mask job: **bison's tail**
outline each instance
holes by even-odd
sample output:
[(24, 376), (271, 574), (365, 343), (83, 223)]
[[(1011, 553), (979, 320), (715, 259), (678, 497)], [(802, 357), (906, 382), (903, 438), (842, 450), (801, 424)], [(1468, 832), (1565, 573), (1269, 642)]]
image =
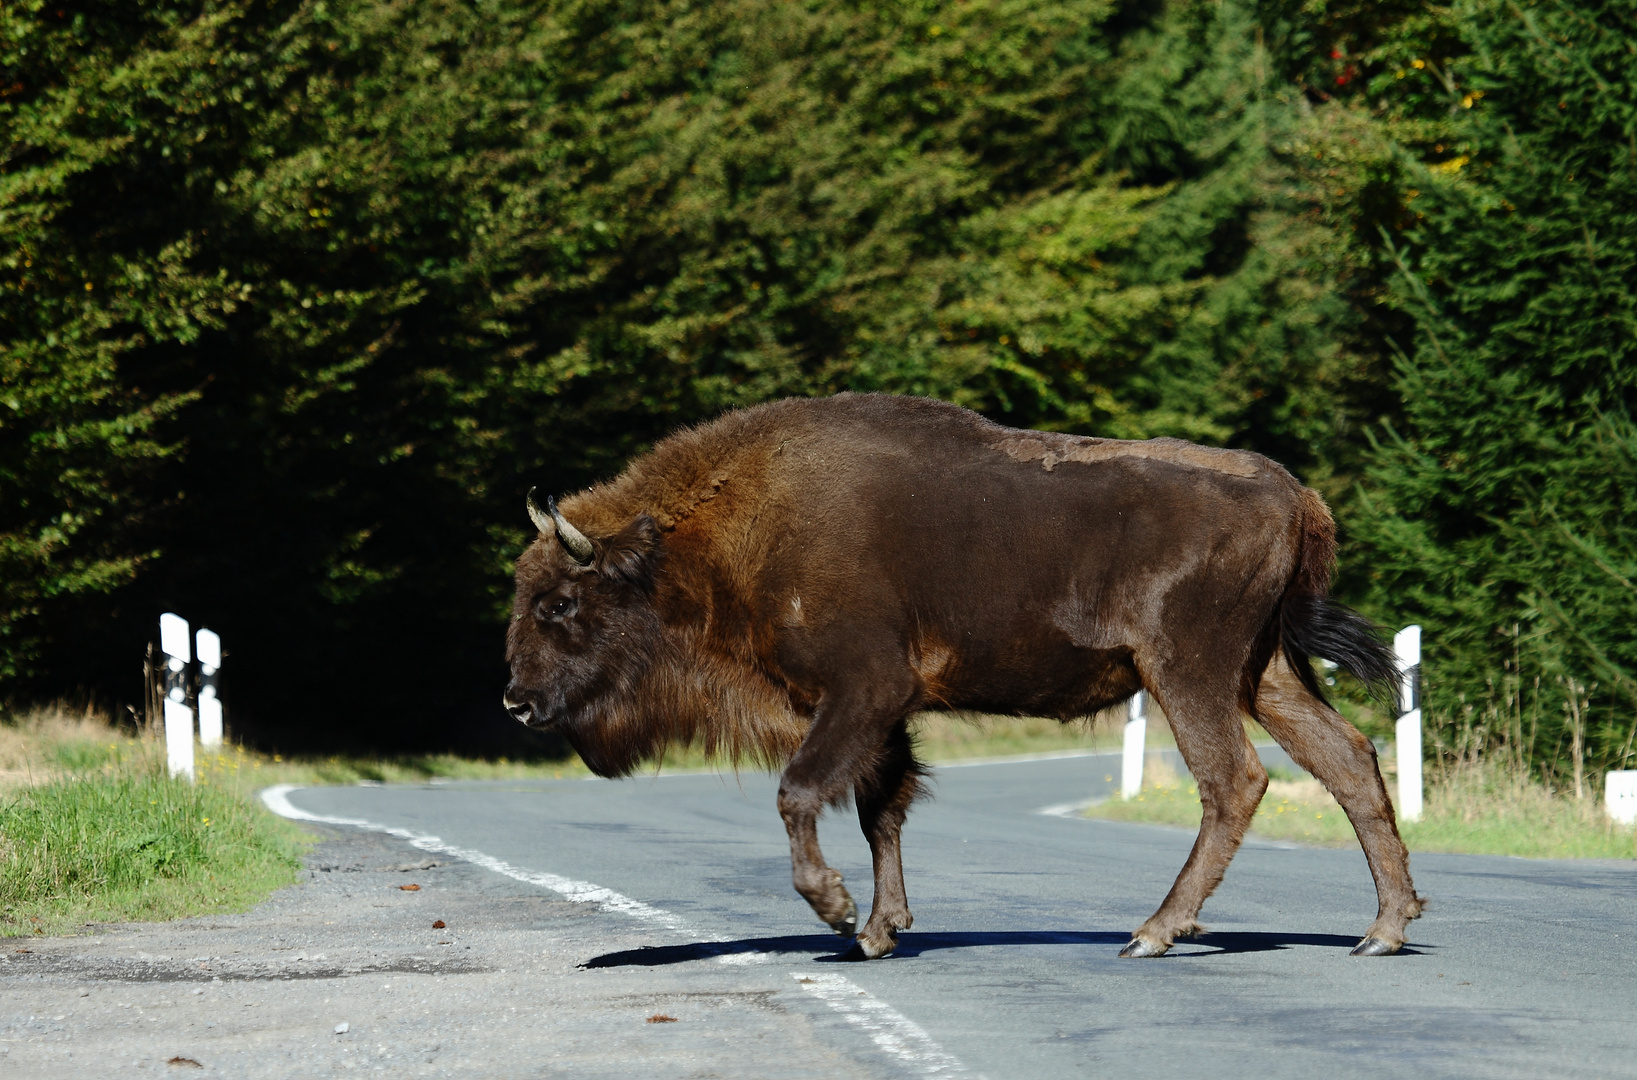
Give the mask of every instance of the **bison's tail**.
[(1335, 526), (1327, 506), (1317, 493), (1304, 487), (1301, 492), (1303, 518), (1299, 562), (1295, 576), (1283, 599), (1280, 611), (1280, 639), (1285, 658), (1309, 691), (1324, 700), (1325, 696), (1309, 661), (1314, 657), (1329, 660), (1367, 685), (1372, 693), (1385, 699), (1394, 695), (1400, 677), (1394, 653), (1384, 638), (1384, 632), (1370, 620), (1327, 596), (1336, 549)]

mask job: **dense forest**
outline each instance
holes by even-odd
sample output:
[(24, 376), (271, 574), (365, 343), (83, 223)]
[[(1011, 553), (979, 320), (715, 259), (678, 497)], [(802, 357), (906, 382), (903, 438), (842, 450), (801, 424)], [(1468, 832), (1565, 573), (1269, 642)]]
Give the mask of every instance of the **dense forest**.
[(1127, 438), (1167, 435), (1267, 452), (1331, 499), (1344, 531), (1339, 593), (1384, 624), (1426, 626), (1426, 692), (1437, 739), (1513, 748), (1550, 776), (1578, 752), (1597, 769), (1637, 761), (1637, 438), (1630, 411), (1637, 359), (1637, 17), (1627, 3), (1385, 0), (672, 0), (106, 0), (21, 1), (0, 14), (0, 696), (136, 702), (157, 612), (173, 609), (219, 631), (231, 654), (223, 673), (237, 734), (263, 746), (417, 748), (458, 744), (496, 715), (510, 562), (530, 537), (522, 493), (582, 487), (676, 427), (766, 398), (850, 389), (938, 395), (1010, 424)]

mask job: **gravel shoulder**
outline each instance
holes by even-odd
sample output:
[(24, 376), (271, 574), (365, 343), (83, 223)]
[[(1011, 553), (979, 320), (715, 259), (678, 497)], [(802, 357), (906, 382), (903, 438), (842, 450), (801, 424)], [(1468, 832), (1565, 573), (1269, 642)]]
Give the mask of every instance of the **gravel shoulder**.
[(0, 939), (0, 1075), (104, 1078), (111, 1069), (226, 1077), (327, 1077), (363, 1071), (391, 1076), (659, 1076), (850, 1077), (880, 1074), (878, 1064), (854, 1056), (823, 1009), (780, 972), (723, 964), (676, 973), (646, 968), (580, 969), (594, 955), (651, 943), (631, 921), (452, 859), (431, 858), (402, 841), (369, 832), (315, 827), (322, 840), (308, 855), (302, 881), (241, 916), (210, 916), (169, 923), (87, 927), (85, 936)]

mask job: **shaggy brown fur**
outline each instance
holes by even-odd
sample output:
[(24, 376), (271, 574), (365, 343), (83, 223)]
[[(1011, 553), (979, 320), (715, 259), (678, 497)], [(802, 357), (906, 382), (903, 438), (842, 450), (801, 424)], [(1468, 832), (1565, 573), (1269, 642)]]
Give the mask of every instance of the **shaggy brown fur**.
[(778, 803), (791, 839), (794, 884), (823, 920), (844, 934), (856, 930), (856, 907), (817, 846), (816, 819), (825, 807), (854, 801), (875, 858), (876, 904), (857, 941), (866, 956), (887, 953), (910, 920), (899, 859), (899, 829), (922, 784), (905, 719), (924, 708), (1082, 717), (1148, 688), (1167, 712), (1205, 806), (1200, 837), (1171, 894), (1128, 946), (1129, 955), (1154, 955), (1196, 926), (1195, 917), (1235, 851), (1267, 780), (1241, 729), (1240, 710), (1250, 711), (1354, 813), (1381, 896), (1374, 951), (1397, 949), (1405, 921), (1420, 909), (1372, 753), (1322, 701), (1306, 657), (1320, 654), (1369, 679), (1391, 678), (1391, 658), (1366, 622), (1326, 598), (1335, 529), (1322, 500), (1265, 457), (1166, 440), (1132, 443), (1011, 430), (944, 403), (901, 397), (842, 395), (826, 400), (787, 400), (735, 413), (666, 440), (612, 481), (563, 500), (564, 517), (590, 538), (593, 553), (583, 566), (548, 531), (518, 561), (507, 705), (522, 721), (562, 731), (595, 772), (620, 776), (673, 743), (696, 743), (734, 758), (785, 766)]

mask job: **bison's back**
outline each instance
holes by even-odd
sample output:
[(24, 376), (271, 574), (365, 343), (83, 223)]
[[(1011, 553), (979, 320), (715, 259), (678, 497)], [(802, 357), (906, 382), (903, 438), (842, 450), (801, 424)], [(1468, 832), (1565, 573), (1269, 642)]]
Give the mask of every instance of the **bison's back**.
[(811, 543), (833, 542), (918, 553), (921, 566), (976, 557), (998, 558), (1012, 565), (1072, 563), (1071, 552), (1119, 547), (1158, 551), (1178, 545), (1217, 544), (1227, 535), (1286, 534), (1301, 515), (1301, 488), (1282, 467), (1255, 453), (1203, 447), (1173, 439), (1138, 441), (1110, 440), (1007, 428), (954, 405), (922, 398), (845, 394), (826, 399), (790, 399), (740, 414), (767, 432), (770, 449), (759, 481), (767, 495), (791, 503), (792, 514), (771, 516), (781, 529), (797, 528)]
[(878, 635), (872, 648), (905, 650), (946, 704), (1071, 715), (1130, 693), (1130, 657), (1189, 626), (1251, 639), (1269, 619), (1295, 566), (1300, 542), (1301, 489), (1284, 470), (1258, 455), (1199, 447), (1173, 440), (1122, 442), (1007, 429), (957, 407), (921, 399), (847, 395), (830, 399), (783, 402), (765, 409), (780, 442), (759, 487), (757, 525), (763, 557), (752, 588), (763, 617), (791, 634)]

